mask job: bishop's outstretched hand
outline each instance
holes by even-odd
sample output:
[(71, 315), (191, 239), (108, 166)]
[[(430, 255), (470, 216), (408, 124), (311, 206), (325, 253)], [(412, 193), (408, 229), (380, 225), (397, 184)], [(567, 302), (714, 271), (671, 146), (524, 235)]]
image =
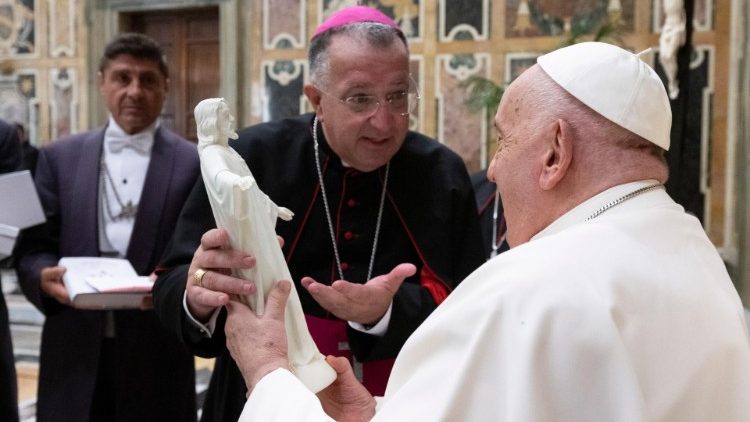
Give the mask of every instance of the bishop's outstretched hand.
[(302, 278), (301, 283), (322, 307), (340, 319), (359, 323), (365, 325), (373, 325), (381, 319), (388, 309), (394, 296), (404, 280), (416, 273), (416, 268), (413, 264), (403, 263), (398, 265), (389, 273), (375, 277), (363, 284), (354, 283), (344, 280), (334, 281), (330, 286), (320, 283), (309, 277)]

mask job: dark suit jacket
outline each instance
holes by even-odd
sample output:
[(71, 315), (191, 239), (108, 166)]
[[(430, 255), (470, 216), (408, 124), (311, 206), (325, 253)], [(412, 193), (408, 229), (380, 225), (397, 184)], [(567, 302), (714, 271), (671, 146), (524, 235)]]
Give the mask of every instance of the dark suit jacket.
[[(13, 350), (10, 333), (7, 308), (3, 295), (0, 291), (0, 420), (11, 422), (18, 421), (17, 392)], [(19, 169), (21, 165), (21, 147), (16, 128), (0, 120), (0, 173), (12, 172)]]
[(0, 173), (12, 172), (21, 169), (23, 156), (22, 153), (22, 146), (18, 137), (18, 133), (15, 127), (0, 119)]
[[(69, 256), (98, 256), (99, 161), (102, 154), (104, 127), (96, 130), (57, 141), (39, 152), (36, 184), (48, 222), (24, 233), (20, 242), (17, 266), (20, 283), (25, 296), (46, 315), (42, 337), (37, 412), (38, 421), (88, 421), (100, 357), (105, 312), (77, 310), (63, 305), (41, 294), (39, 285), (41, 268), (56, 265), (59, 258)], [(192, 421), (196, 418), (193, 356), (176, 338), (162, 329), (153, 311), (116, 311), (116, 410), (119, 421)], [(141, 276), (152, 272), (173, 231), (178, 214), (199, 173), (199, 162), (195, 146), (164, 128), (157, 131), (127, 257)]]

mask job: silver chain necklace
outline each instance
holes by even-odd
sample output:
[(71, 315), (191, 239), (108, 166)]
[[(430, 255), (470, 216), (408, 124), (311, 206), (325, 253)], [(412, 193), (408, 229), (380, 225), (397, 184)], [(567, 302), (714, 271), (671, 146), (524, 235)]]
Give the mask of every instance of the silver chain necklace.
[[(102, 194), (104, 201), (106, 210), (109, 217), (113, 221), (135, 218), (138, 210), (138, 204), (133, 204), (131, 199), (125, 205), (120, 197), (108, 168), (103, 157), (100, 161), (100, 171), (102, 182)], [(120, 214), (114, 215), (111, 209), (111, 205), (107, 193), (107, 181), (108, 181), (117, 202), (121, 209)]]
[[(325, 189), (319, 154), (319, 144), (317, 134), (318, 119), (316, 115), (313, 124), (313, 135), (315, 155), (315, 162), (324, 206), (335, 258), (340, 279), (344, 280), (343, 271), (337, 245), (335, 233), (330, 210)], [(366, 281), (371, 279), (381, 224), (389, 174), (390, 161), (386, 167), (377, 220), (372, 248)]]
[(592, 214), (587, 218), (583, 221), (588, 221), (593, 219), (610, 209), (626, 201), (646, 192), (659, 188), (664, 188), (664, 186), (660, 183), (655, 184), (640, 188), (616, 199), (604, 205), (598, 209)]

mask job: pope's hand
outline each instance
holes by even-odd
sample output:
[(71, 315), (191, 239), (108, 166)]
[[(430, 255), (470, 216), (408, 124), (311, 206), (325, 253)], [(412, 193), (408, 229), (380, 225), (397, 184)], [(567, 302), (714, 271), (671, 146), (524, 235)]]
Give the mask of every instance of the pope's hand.
[(338, 422), (370, 421), (375, 413), (376, 401), (363, 385), (356, 379), (349, 361), (343, 357), (328, 356), (326, 360), (337, 373), (337, 379), (330, 385), (321, 391), (317, 395), (326, 413)]
[(254, 267), (255, 263), (254, 257), (240, 251), (233, 250), (230, 245), (228, 233), (222, 229), (212, 229), (204, 234), (201, 239), (201, 244), (195, 252), (189, 268), (186, 284), (187, 300), (188, 309), (193, 317), (202, 322), (207, 321), (216, 308), (229, 303), (229, 295), (255, 295), (255, 285), (250, 281), (231, 276), (231, 269), (249, 269)]
[(46, 267), (41, 270), (40, 275), (40, 288), (43, 293), (63, 304), (70, 305), (71, 303), (67, 290), (63, 282), (62, 278), (67, 268), (60, 266), (55, 266), (53, 267)]
[(353, 283), (343, 280), (337, 280), (329, 286), (317, 282), (309, 277), (304, 277), (301, 282), (315, 300), (325, 309), (340, 319), (355, 322), (366, 325), (373, 325), (381, 319), (388, 309), (396, 292), (404, 280), (416, 273), (416, 267), (411, 264), (399, 264), (388, 274), (375, 277), (364, 284)]
[(289, 369), (287, 353), (287, 343), (284, 320), (285, 305), (291, 289), (291, 284), (287, 281), (278, 281), (274, 285), (269, 293), (263, 316), (258, 316), (247, 306), (239, 302), (232, 300), (226, 306), (228, 313), (225, 328), (227, 347), (241, 372), (249, 393), (266, 374), (280, 368)]

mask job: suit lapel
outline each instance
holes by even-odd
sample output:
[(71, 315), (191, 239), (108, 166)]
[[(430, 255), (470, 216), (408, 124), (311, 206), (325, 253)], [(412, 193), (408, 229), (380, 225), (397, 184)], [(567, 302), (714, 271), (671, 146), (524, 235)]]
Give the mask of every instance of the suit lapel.
[(75, 174), (75, 182), (72, 187), (73, 191), (71, 198), (75, 198), (79, 224), (79, 234), (82, 238), (77, 243), (91, 249), (87, 252), (81, 251), (80, 255), (99, 255), (99, 238), (98, 234), (99, 226), (98, 212), (99, 182), (99, 165), (102, 154), (102, 148), (104, 133), (104, 127), (100, 130), (93, 132), (81, 142), (79, 154), (80, 158)]
[(156, 247), (160, 224), (170, 185), (175, 156), (175, 144), (178, 140), (170, 136), (165, 129), (159, 126), (154, 137), (154, 143), (148, 168), (130, 241), (127, 252), (127, 256), (139, 274), (144, 274), (153, 270), (153, 260), (154, 248)]

